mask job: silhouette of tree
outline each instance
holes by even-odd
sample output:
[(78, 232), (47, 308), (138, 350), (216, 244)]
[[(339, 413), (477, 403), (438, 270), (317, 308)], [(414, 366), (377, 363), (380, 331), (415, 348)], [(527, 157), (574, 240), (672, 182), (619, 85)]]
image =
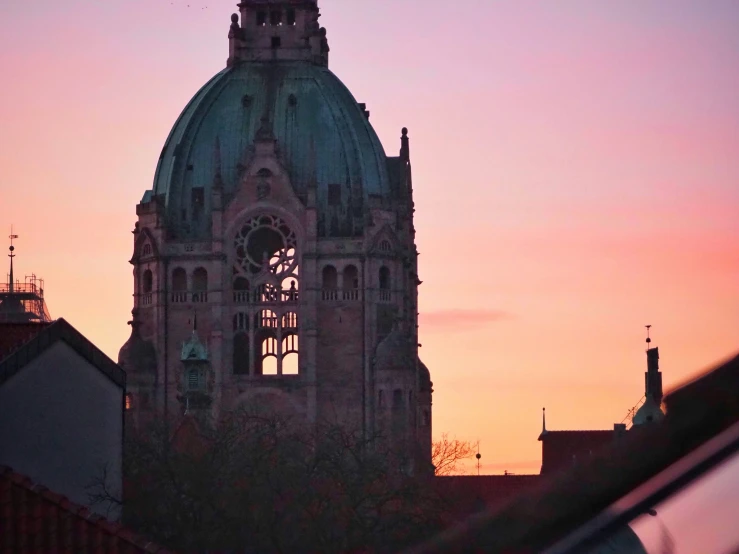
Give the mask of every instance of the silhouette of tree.
[(332, 553), (395, 550), (418, 541), (437, 529), (445, 502), (437, 495), (432, 476), (414, 474), (406, 454), (395, 451), (382, 436), (369, 437), (338, 425), (328, 424), (308, 427), (290, 419), (243, 410), (212, 426), (199, 425), (190, 417), (176, 426), (157, 421), (138, 433), (129, 433), (125, 451), (123, 516), (126, 526), (177, 552), (237, 551), (242, 552), (319, 552)]
[(438, 476), (446, 476), (460, 473), (460, 465), (466, 460), (470, 459), (476, 454), (476, 448), (471, 442), (454, 439), (450, 439), (447, 434), (442, 434), (441, 439), (432, 443), (432, 462), (435, 468), (435, 474)]

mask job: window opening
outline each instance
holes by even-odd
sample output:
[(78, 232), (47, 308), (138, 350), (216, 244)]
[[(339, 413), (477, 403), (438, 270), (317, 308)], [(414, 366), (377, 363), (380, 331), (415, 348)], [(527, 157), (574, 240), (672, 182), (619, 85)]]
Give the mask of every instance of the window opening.
[(266, 328), (270, 328), (275, 329), (279, 326), (277, 324), (278, 320), (277, 316), (274, 311), (268, 310), (262, 310), (255, 315), (256, 320), (255, 323), (257, 327)]
[(282, 317), (282, 329), (293, 329), (298, 327), (298, 315), (294, 312), (286, 312)]
[(125, 410), (131, 410), (132, 408), (132, 394), (128, 393), (124, 395), (125, 405)]
[(153, 286), (153, 276), (152, 271), (148, 269), (144, 271), (143, 278), (143, 293), (151, 293)]
[(298, 358), (298, 353), (289, 353), (284, 355), (282, 363), (282, 375), (299, 375)]
[(233, 359), (233, 372), (236, 374), (244, 375), (249, 373), (249, 336), (245, 333), (237, 333), (234, 338)]
[(280, 26), (282, 23), (282, 16), (281, 11), (277, 10), (273, 10), (270, 14), (270, 24), (273, 26)]
[(193, 289), (192, 302), (207, 302), (208, 278), (208, 274), (206, 268), (198, 267), (193, 273)]
[(391, 243), (387, 240), (380, 241), (379, 250), (382, 252), (388, 253), (392, 251), (392, 247)]
[(152, 246), (150, 243), (146, 243), (143, 247), (142, 254), (144, 256), (151, 256), (152, 254)]
[(257, 26), (264, 26), (266, 25), (267, 15), (265, 11), (258, 11), (257, 14), (257, 18), (256, 22)]
[(400, 389), (396, 389), (393, 391), (393, 395), (392, 408), (395, 409), (403, 409), (403, 391)]
[(349, 265), (344, 268), (342, 278), (343, 295), (343, 300), (359, 300), (359, 275), (356, 266), (352, 265)]
[(183, 268), (178, 267), (173, 270), (172, 277), (172, 297), (171, 295), (172, 302), (187, 302), (187, 274)]
[(291, 26), (297, 25), (296, 24), (296, 16), (295, 9), (291, 8), (287, 10), (287, 24)]
[(338, 274), (336, 268), (331, 265), (326, 265), (322, 271), (322, 298), (325, 300), (338, 300)]
[(384, 266), (380, 268), (379, 275), (379, 285), (380, 289), (385, 290), (390, 290), (390, 272), (388, 268)]
[(271, 42), (271, 47), (274, 49), (280, 48), (281, 44), (281, 38), (279, 37), (272, 37)]

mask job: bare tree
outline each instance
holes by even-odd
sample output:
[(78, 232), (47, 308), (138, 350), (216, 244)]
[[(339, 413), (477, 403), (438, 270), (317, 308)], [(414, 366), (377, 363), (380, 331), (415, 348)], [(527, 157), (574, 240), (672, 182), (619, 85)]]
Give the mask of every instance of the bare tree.
[(471, 459), (476, 452), (474, 445), (467, 441), (463, 441), (456, 439), (450, 439), (447, 434), (443, 434), (440, 440), (433, 442), (432, 447), (432, 462), (435, 468), (435, 474), (438, 476), (447, 476), (459, 473), (461, 464), (466, 460)]
[(437, 529), (440, 512), (444, 507), (429, 476), (413, 475), (407, 453), (397, 450), (381, 436), (366, 437), (359, 431), (332, 424), (305, 426), (293, 420), (243, 410), (212, 426), (196, 425), (192, 419), (170, 427), (158, 421), (141, 432), (128, 434), (125, 454), (123, 514), (124, 522), (136, 531), (178, 552), (232, 551), (270, 553), (393, 551), (415, 542)]

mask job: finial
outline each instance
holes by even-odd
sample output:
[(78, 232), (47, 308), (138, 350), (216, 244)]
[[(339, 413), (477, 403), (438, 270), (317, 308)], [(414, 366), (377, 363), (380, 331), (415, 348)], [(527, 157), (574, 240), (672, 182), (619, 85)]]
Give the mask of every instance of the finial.
[(543, 407), (542, 410), (542, 434), (546, 433), (547, 432), (546, 427), (546, 422), (545, 415), (546, 417), (545, 411), (545, 407)]
[(239, 18), (238, 14), (234, 13), (231, 16), (231, 23), (228, 38), (233, 40), (239, 33), (240, 29), (239, 22)]
[(401, 142), (400, 157), (405, 160), (409, 160), (409, 146), (408, 129), (405, 127), (403, 127), (401, 132), (402, 134), (401, 138)]
[(650, 342), (651, 344), (650, 331), (651, 325), (646, 325), (647, 333), (646, 344), (647, 342), (647, 348), (649, 348)]
[(9, 292), (12, 293), (14, 292), (14, 280), (13, 259), (15, 256), (14, 252), (15, 248), (13, 244), (13, 240), (18, 238), (18, 235), (13, 233), (13, 227), (11, 223), (11, 229), (9, 237), (10, 241), (9, 252), (8, 256), (10, 259), (9, 286)]

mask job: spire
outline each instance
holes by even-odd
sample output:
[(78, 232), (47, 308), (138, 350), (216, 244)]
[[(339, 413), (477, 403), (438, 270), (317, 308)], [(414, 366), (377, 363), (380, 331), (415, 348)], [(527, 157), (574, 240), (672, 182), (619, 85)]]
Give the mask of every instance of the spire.
[(15, 256), (14, 252), (15, 248), (13, 244), (13, 240), (18, 238), (18, 235), (13, 233), (13, 228), (11, 224), (11, 231), (9, 237), (10, 241), (9, 252), (8, 256), (10, 259), (10, 264), (8, 289), (9, 293), (14, 293), (14, 276), (13, 259)]
[(664, 414), (661, 409), (661, 404), (663, 395), (662, 386), (662, 375), (659, 369), (659, 352), (657, 347), (651, 348), (650, 325), (646, 325), (647, 333), (646, 343), (647, 345), (647, 371), (645, 374), (645, 396), (644, 403), (637, 411), (632, 419), (632, 425), (638, 425), (660, 421), (664, 418)]
[(548, 434), (548, 432), (546, 428), (546, 422), (545, 415), (546, 417), (545, 408), (544, 406), (542, 409), (542, 431), (538, 439), (540, 441), (542, 440), (544, 436)]

